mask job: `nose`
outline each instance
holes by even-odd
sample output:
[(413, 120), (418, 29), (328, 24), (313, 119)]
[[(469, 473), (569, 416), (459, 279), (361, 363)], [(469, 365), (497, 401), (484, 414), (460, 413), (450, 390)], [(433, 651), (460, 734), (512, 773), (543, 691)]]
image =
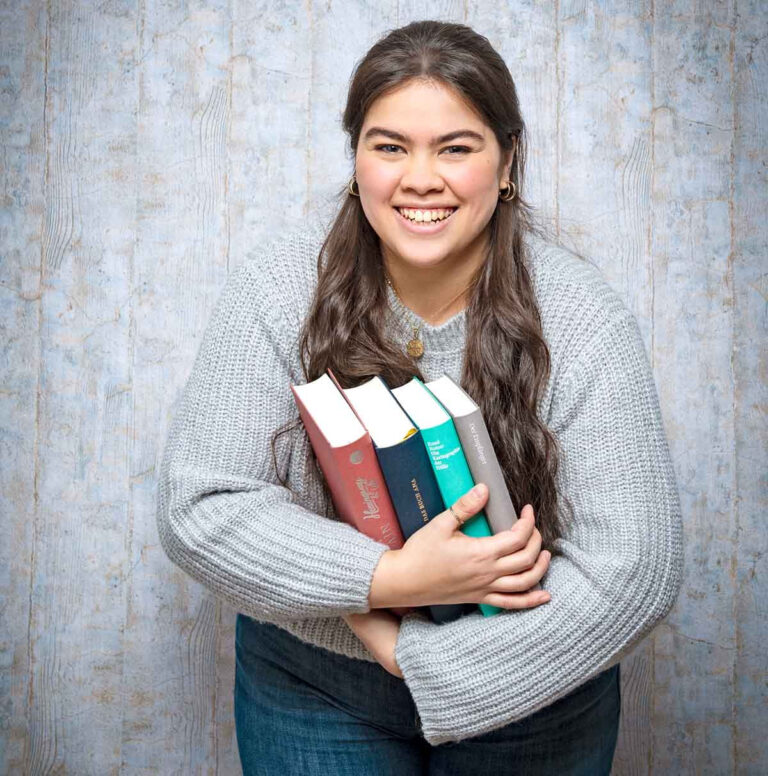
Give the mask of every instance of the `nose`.
[(435, 189), (439, 190), (443, 188), (442, 178), (438, 171), (436, 161), (431, 154), (413, 154), (408, 161), (401, 177), (401, 188), (411, 190), (420, 193), (424, 193)]

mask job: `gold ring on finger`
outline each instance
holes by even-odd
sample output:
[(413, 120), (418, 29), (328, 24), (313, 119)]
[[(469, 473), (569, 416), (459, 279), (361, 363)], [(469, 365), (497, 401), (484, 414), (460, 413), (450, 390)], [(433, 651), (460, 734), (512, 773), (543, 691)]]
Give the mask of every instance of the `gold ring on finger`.
[(459, 527), (463, 526), (464, 521), (458, 516), (454, 510), (452, 504), (449, 508), (450, 512), (451, 512), (457, 521)]

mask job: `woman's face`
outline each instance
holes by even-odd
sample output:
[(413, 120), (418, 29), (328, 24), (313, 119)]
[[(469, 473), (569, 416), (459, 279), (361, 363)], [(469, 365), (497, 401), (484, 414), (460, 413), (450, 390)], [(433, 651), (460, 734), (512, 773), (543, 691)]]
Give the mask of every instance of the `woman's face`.
[[(453, 89), (440, 83), (415, 80), (375, 100), (368, 110), (362, 127), (355, 160), (356, 176), (362, 206), (367, 219), (380, 238), (385, 260), (414, 268), (451, 268), (464, 261), (481, 262), (487, 242), (487, 225), (497, 205), (500, 186), (506, 181), (513, 150), (504, 155), (493, 132)], [(400, 208), (423, 210), (409, 214), (417, 220), (413, 222), (400, 212)], [(457, 208), (449, 215), (439, 211), (444, 208)]]

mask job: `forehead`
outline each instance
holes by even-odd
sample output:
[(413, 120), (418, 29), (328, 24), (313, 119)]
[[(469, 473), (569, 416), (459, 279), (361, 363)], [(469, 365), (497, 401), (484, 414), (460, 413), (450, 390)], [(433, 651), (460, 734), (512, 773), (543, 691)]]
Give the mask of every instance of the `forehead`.
[(454, 89), (442, 83), (419, 80), (409, 82), (378, 97), (368, 109), (361, 130), (361, 137), (373, 127), (382, 127), (406, 135), (416, 141), (432, 142), (437, 136), (458, 128), (473, 130), (486, 139), (492, 132), (468, 100)]

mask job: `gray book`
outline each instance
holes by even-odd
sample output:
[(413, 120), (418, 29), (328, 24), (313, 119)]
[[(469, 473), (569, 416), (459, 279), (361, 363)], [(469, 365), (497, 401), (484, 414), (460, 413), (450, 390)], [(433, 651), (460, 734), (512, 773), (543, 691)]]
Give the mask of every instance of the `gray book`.
[(489, 490), (488, 500), (484, 510), (491, 529), (494, 534), (511, 528), (518, 518), (505, 483), (504, 476), (496, 455), (480, 409), (471, 397), (447, 375), (424, 384), (452, 417), (474, 481), (486, 484)]

